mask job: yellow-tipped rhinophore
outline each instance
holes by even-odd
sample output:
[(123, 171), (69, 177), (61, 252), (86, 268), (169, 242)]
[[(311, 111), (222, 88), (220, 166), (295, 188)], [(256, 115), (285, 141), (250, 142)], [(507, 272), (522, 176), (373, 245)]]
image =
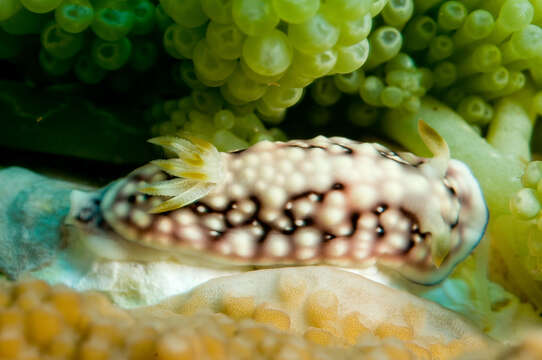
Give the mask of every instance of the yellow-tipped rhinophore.
[(444, 176), (446, 172), (450, 158), (450, 150), (444, 138), (435, 130), (427, 124), (424, 120), (420, 119), (418, 122), (418, 131), (424, 143), (434, 156), (430, 162), (432, 167), (437, 170), (440, 176)]
[[(438, 132), (421, 119), (418, 122), (418, 131), (425, 145), (433, 154), (433, 158), (429, 160), (429, 165), (436, 170), (439, 176), (444, 177), (448, 169), (448, 165), (450, 161), (450, 150), (446, 141)], [(446, 257), (450, 252), (451, 246), (450, 239), (450, 235), (446, 233), (439, 234), (435, 232), (431, 239), (431, 258), (438, 269)]]
[[(420, 119), (418, 122), (418, 131), (424, 143), (433, 154), (433, 158), (430, 159), (428, 163), (437, 173), (441, 177), (445, 177), (448, 167), (450, 159), (450, 150), (444, 138), (435, 130), (427, 124), (424, 120)], [(440, 234), (438, 233), (433, 234), (431, 241), (431, 255), (434, 264), (438, 269), (451, 250), (451, 245), (449, 233), (444, 232)]]

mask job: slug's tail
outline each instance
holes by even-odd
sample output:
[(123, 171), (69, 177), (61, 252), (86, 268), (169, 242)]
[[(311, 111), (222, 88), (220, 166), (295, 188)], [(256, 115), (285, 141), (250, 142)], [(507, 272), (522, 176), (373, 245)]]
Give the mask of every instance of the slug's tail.
[(215, 185), (223, 180), (223, 170), (222, 157), (218, 151), (212, 144), (200, 139), (187, 135), (181, 137), (166, 136), (150, 139), (149, 142), (163, 147), (175, 153), (179, 157), (170, 159), (155, 160), (150, 162), (176, 178), (155, 183), (148, 187), (139, 190), (143, 193), (158, 196), (167, 196), (171, 198), (150, 210), (151, 214), (174, 210), (189, 204), (203, 197), (211, 191)]

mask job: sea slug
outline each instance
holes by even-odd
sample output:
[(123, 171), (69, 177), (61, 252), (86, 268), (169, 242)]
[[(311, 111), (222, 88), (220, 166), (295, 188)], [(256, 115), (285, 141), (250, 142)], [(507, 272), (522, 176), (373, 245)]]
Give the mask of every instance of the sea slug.
[(229, 153), (219, 153), (211, 144), (192, 138), (161, 137), (152, 141), (176, 153), (178, 157), (143, 166), (104, 190), (91, 194), (74, 191), (68, 223), (98, 235), (116, 233), (125, 250), (128, 243), (143, 251), (118, 254), (106, 247), (102, 250), (111, 258), (147, 259), (153, 248), (189, 263), (204, 264), (221, 267), (266, 267), (320, 264), (328, 264), (351, 268), (376, 265), (395, 270), (408, 279), (420, 284), (434, 284), (444, 279), (456, 265), (470, 253), (483, 236), (488, 218), (487, 208), (477, 181), (464, 163), (451, 159), (447, 145), (441, 137), (424, 122), (420, 122), (419, 130), (428, 148), (436, 155), (432, 158), (422, 158), (409, 153), (396, 153), (377, 143), (362, 143), (338, 137), (280, 142), (263, 141), (245, 150)]

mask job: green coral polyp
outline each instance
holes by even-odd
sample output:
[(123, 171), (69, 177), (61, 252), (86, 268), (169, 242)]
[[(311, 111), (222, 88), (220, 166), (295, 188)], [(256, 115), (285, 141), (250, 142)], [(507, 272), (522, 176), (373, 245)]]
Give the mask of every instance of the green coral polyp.
[(135, 16), (133, 28), (131, 30), (133, 34), (140, 35), (145, 35), (151, 33), (154, 27), (155, 23), (155, 5), (151, 2), (147, 0), (139, 0), (133, 7), (133, 11)]
[(86, 0), (65, 0), (60, 6), (55, 9), (55, 19), (57, 23), (64, 31), (72, 33), (79, 33), (87, 29), (94, 20), (94, 10), (90, 2)]
[(83, 38), (82, 34), (71, 34), (63, 30), (57, 25), (53, 23), (44, 29), (41, 35), (42, 46), (52, 55), (60, 59), (67, 59), (72, 57), (79, 52), (83, 45)]
[(121, 68), (129, 59), (131, 53), (132, 47), (130, 40), (127, 38), (122, 38), (121, 40), (113, 42), (105, 41), (100, 39), (96, 39), (92, 47), (92, 58), (95, 62), (97, 64), (104, 69), (109, 70), (115, 70)]

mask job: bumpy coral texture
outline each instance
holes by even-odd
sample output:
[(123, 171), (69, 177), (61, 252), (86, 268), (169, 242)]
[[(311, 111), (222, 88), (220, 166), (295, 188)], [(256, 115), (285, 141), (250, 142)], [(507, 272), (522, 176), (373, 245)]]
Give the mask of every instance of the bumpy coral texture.
[[(109, 359), (161, 359), (307, 359), (415, 359), (448, 358), (450, 346), (436, 344), (431, 352), (404, 340), (399, 340), (408, 330), (383, 326), (372, 334), (367, 328), (360, 324), (355, 316), (344, 317), (341, 325), (352, 336), (346, 342), (316, 324), (302, 336), (283, 331), (287, 315), (261, 305), (254, 309), (242, 303), (242, 299), (233, 299), (225, 303), (225, 310), (230, 316), (218, 313), (200, 312), (194, 315), (184, 316), (165, 311), (151, 310), (141, 310), (130, 312), (115, 307), (104, 296), (97, 293), (78, 293), (61, 286), (52, 287), (43, 282), (35, 281), (13, 283), (2, 283), (0, 287), (0, 359), (82, 359), (86, 360)], [(243, 316), (242, 311), (253, 311), (252, 316)], [(315, 313), (315, 319), (323, 317)]]
[(409, 294), (375, 283), (356, 274), (328, 267), (302, 267), (253, 271), (229, 277), (218, 278), (201, 285), (188, 294), (173, 297), (150, 309), (171, 310), (179, 314), (189, 315), (205, 309), (221, 312), (235, 319), (252, 319), (272, 325), (282, 330), (303, 335), (306, 339), (323, 344), (354, 345), (364, 334), (373, 334), (380, 338), (397, 338), (420, 359), (449, 359), (468, 350), (481, 350), (495, 343), (458, 315), (435, 304)]

